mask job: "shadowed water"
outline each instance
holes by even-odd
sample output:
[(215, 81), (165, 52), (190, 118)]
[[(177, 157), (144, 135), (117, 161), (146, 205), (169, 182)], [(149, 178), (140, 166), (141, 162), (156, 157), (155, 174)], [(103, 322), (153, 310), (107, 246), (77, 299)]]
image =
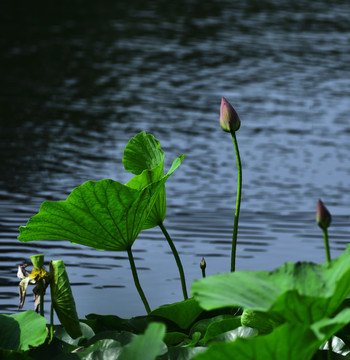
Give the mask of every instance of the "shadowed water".
[[(18, 228), (36, 214), (43, 200), (64, 200), (73, 189), (88, 180), (110, 178), (126, 183), (131, 176), (122, 167), (122, 152), (129, 138), (144, 130), (159, 139), (166, 154), (166, 170), (170, 167), (173, 158), (183, 153), (186, 157), (181, 166), (167, 182), (167, 216), (165, 224), (179, 251), (187, 277), (188, 288), (194, 279), (201, 276), (199, 261), (205, 256), (208, 275), (229, 270), (236, 185), (236, 166), (232, 139), (219, 127), (219, 111), (221, 96), (225, 96), (236, 109), (243, 123), (237, 135), (243, 165), (243, 189), (236, 264), (238, 270), (271, 270), (286, 261), (306, 260), (321, 263), (325, 260), (322, 235), (315, 222), (316, 203), (320, 197), (334, 216), (329, 230), (333, 258), (343, 251), (350, 237), (350, 127), (349, 122), (350, 100), (350, 11), (348, 1), (324, 1), (308, 2), (250, 1), (234, 4), (230, 1), (181, 1), (171, 4), (158, 0), (147, 5), (137, 1), (122, 2), (104, 7), (61, 4), (61, 8), (24, 6), (18, 10), (8, 4), (2, 13), (1, 30), (6, 36), (1, 39), (0, 136), (0, 287), (0, 312), (11, 312), (17, 309), (17, 264), (29, 261), (31, 254), (44, 253), (47, 260), (63, 258), (71, 281), (80, 316), (93, 312), (123, 316), (143, 314), (144, 309), (134, 287), (126, 252), (103, 252), (66, 242), (49, 241), (21, 243), (17, 240)], [(178, 272), (168, 246), (158, 228), (141, 232), (133, 247), (141, 283), (152, 308), (165, 303), (182, 300)], [(28, 298), (25, 309), (32, 306)]]

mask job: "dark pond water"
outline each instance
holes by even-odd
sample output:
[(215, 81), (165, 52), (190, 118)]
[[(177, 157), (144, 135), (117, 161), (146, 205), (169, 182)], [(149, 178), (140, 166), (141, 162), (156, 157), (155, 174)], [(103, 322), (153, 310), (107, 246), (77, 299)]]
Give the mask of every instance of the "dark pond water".
[[(129, 138), (144, 130), (158, 137), (166, 154), (166, 169), (181, 152), (188, 156), (167, 183), (168, 210), (165, 224), (179, 251), (187, 276), (188, 288), (194, 279), (201, 276), (199, 265), (202, 256), (206, 258), (208, 275), (229, 270), (236, 181), (236, 166), (231, 137), (219, 129), (220, 96), (225, 96), (234, 106), (243, 121), (237, 136), (243, 164), (243, 190), (239, 234), (237, 270), (273, 269), (286, 261), (306, 260), (321, 263), (325, 259), (321, 232), (315, 222), (315, 206), (320, 197), (334, 216), (330, 234), (332, 257), (339, 255), (350, 239), (350, 9), (348, 1), (208, 1), (144, 2), (131, 0), (95, 6), (85, 2), (66, 2), (55, 8), (46, 5), (34, 8), (32, 3), (18, 7), (2, 3), (1, 22), (0, 154), (0, 311), (7, 312), (17, 311), (17, 264), (29, 261), (31, 254), (44, 253), (47, 259), (63, 259), (71, 281), (80, 316), (93, 312), (123, 316), (143, 314), (144, 309), (134, 287), (126, 253), (103, 252), (62, 241), (19, 243), (18, 228), (37, 212), (43, 200), (63, 200), (77, 186), (90, 179), (112, 178), (124, 183), (131, 177), (122, 167), (122, 152)], [(142, 285), (152, 308), (162, 304), (182, 300), (176, 265), (158, 228), (142, 232), (133, 247)], [(29, 298), (25, 307), (32, 308)]]

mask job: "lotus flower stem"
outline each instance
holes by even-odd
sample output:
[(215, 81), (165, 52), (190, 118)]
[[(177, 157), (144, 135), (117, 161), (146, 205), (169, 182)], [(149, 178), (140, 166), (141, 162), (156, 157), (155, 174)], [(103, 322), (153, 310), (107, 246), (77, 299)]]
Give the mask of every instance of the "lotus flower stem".
[(237, 242), (237, 237), (239, 217), (241, 199), (242, 177), (242, 171), (240, 155), (237, 141), (235, 133), (235, 131), (231, 131), (231, 133), (234, 145), (236, 156), (238, 176), (237, 183), (237, 190), (236, 205), (234, 221), (233, 232), (232, 242), (231, 259), (231, 272), (235, 271), (236, 248)]
[(135, 285), (138, 291), (145, 308), (148, 315), (151, 311), (151, 310), (148, 303), (140, 284), (134, 260), (132, 253), (131, 248), (127, 248), (127, 251), (130, 264), (132, 272)]
[(185, 300), (189, 298), (187, 293), (185, 277), (182, 264), (179, 256), (175, 246), (170, 236), (164, 226), (162, 222), (158, 224), (168, 242), (173, 254), (179, 271), (181, 282), (183, 294)]
[(318, 200), (318, 202), (316, 208), (316, 221), (321, 229), (322, 229), (323, 234), (324, 242), (326, 257), (327, 262), (330, 263), (331, 260), (329, 243), (328, 236), (328, 230), (327, 230), (331, 223), (332, 219), (332, 217), (330, 213), (324, 204), (321, 200)]

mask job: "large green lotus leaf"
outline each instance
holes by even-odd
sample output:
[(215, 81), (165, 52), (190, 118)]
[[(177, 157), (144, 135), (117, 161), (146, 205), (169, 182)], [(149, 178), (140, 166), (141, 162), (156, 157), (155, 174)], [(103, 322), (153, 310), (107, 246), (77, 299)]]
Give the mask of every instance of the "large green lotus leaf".
[[(163, 185), (159, 192), (158, 196), (151, 210), (147, 219), (144, 223), (142, 229), (147, 229), (152, 228), (163, 222), (165, 218), (166, 214), (166, 200), (165, 185)], [(126, 185), (127, 186), (139, 190), (146, 188), (150, 184), (157, 181), (163, 177), (163, 160), (159, 165), (154, 168), (149, 170), (147, 169), (145, 170), (139, 175), (134, 176)]]
[[(153, 135), (142, 132), (131, 138), (124, 151), (123, 163), (126, 170), (131, 172), (136, 175), (125, 185), (140, 190), (157, 181), (163, 177), (164, 169), (164, 153), (161, 148), (160, 143)], [(166, 214), (166, 197), (165, 184), (160, 191), (157, 199), (146, 221), (143, 226), (143, 229), (147, 229), (155, 227), (164, 221)], [(175, 159), (171, 168), (168, 173), (171, 173), (178, 167), (185, 156), (182, 155)]]
[(172, 321), (176, 324), (183, 329), (187, 329), (197, 318), (203, 311), (195, 299), (191, 298), (180, 302), (167, 305), (163, 305), (153, 310), (149, 315), (152, 316), (157, 316)]
[[(164, 221), (166, 214), (166, 200), (165, 185), (163, 185), (159, 191), (158, 196), (151, 210), (147, 219), (144, 223), (142, 229), (147, 229), (152, 228), (158, 225)], [(163, 177), (163, 162), (154, 168), (149, 170), (147, 169), (143, 171), (140, 175), (137, 175), (130, 180), (126, 185), (137, 190), (141, 190)], [(181, 163), (185, 156), (181, 155), (177, 158), (175, 158), (171, 167), (167, 174), (172, 174)]]
[(121, 251), (130, 248), (141, 230), (156, 199), (160, 190), (171, 173), (169, 171), (162, 179), (141, 190), (137, 190), (109, 179), (97, 181), (89, 181), (74, 189), (65, 201), (47, 201), (42, 204), (39, 213), (30, 219), (26, 226), (21, 226), (18, 239), (22, 241), (43, 240), (66, 240), (95, 248), (101, 250), (110, 250)]
[(350, 321), (350, 309), (345, 309), (335, 317), (331, 319), (325, 318), (309, 326), (286, 323), (274, 329), (274, 331), (268, 335), (245, 338), (237, 338), (234, 342), (224, 343), (213, 343), (208, 346), (208, 350), (194, 358), (194, 360), (259, 360), (310, 360), (317, 350), (322, 344)]
[(52, 304), (60, 322), (67, 332), (73, 339), (82, 336), (79, 319), (77, 313), (75, 303), (66, 270), (62, 260), (54, 260), (50, 262), (50, 272), (51, 278), (50, 285)]
[(35, 312), (31, 310), (27, 310), (27, 311), (11, 315), (0, 314), (0, 348), (9, 350), (24, 351), (28, 350), (31, 347), (35, 347), (41, 345), (45, 340), (47, 336), (46, 319)]
[(331, 316), (350, 292), (350, 264), (349, 260), (350, 245), (345, 252), (329, 264), (320, 265), (304, 262), (294, 263), (287, 263), (272, 272), (260, 271), (253, 272), (245, 271), (217, 275), (194, 281), (192, 288), (192, 294), (204, 309), (209, 310), (231, 306), (241, 306), (247, 309), (263, 312), (267, 312), (277, 320), (285, 319), (290, 322), (312, 323), (326, 316)]
[(165, 325), (161, 323), (150, 323), (143, 335), (139, 335), (132, 340), (129, 344), (124, 347), (121, 354), (118, 358), (118, 360), (154, 360), (160, 355), (164, 353), (164, 348), (165, 346), (162, 340), (164, 338), (166, 329)]
[(123, 155), (123, 163), (125, 170), (129, 171), (134, 174), (137, 175), (141, 174), (144, 170), (148, 170), (152, 169), (156, 167), (164, 162), (164, 153), (158, 140), (154, 138), (154, 136), (150, 134), (147, 134), (143, 131), (134, 137), (130, 139), (124, 150)]

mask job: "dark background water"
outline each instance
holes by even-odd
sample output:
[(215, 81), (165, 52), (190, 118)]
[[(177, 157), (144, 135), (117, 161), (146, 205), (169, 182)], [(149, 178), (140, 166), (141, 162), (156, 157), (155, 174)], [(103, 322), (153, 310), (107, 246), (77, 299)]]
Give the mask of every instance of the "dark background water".
[[(234, 106), (243, 121), (237, 136), (243, 164), (243, 190), (239, 234), (237, 270), (273, 269), (286, 261), (306, 260), (321, 263), (325, 259), (321, 232), (315, 222), (315, 206), (320, 197), (334, 216), (330, 232), (332, 257), (339, 255), (350, 240), (350, 99), (350, 9), (348, 1), (205, 1), (147, 2), (130, 0), (118, 2), (62, 2), (58, 5), (28, 2), (20, 5), (8, 2), (1, 3), (0, 144), (0, 311), (12, 312), (17, 310), (17, 264), (29, 261), (31, 254), (44, 253), (47, 260), (63, 258), (71, 281), (80, 316), (93, 312), (129, 316), (145, 313), (135, 289), (126, 254), (99, 251), (62, 241), (19, 243), (18, 228), (37, 212), (43, 200), (63, 200), (77, 186), (88, 180), (111, 178), (124, 183), (131, 177), (122, 167), (122, 152), (129, 138), (144, 130), (157, 136), (166, 152), (166, 169), (181, 152), (187, 155), (182, 165), (167, 182), (167, 217), (165, 223), (177, 246), (187, 275), (188, 288), (194, 279), (201, 276), (199, 265), (202, 255), (206, 258), (208, 275), (229, 270), (236, 181), (236, 168), (232, 139), (219, 126), (220, 96), (225, 96)], [(181, 300), (181, 289), (176, 268), (167, 244), (158, 229), (143, 231), (133, 246), (141, 282), (152, 309), (164, 303)], [(28, 300), (25, 309), (33, 305)]]

